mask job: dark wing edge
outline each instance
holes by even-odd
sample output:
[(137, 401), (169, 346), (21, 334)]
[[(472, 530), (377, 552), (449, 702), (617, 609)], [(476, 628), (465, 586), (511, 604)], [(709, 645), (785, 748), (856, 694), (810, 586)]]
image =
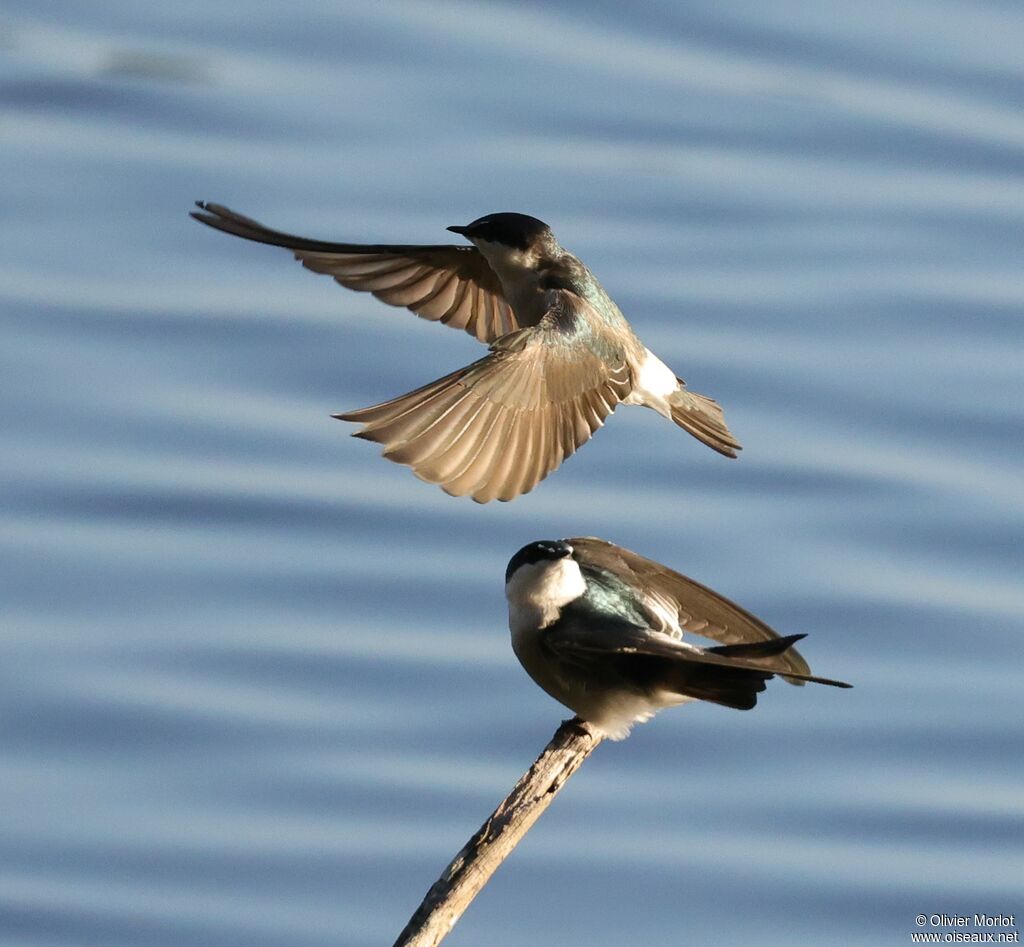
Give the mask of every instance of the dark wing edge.
[[(652, 628), (667, 632), (657, 609), (670, 609), (677, 613), (680, 626), (687, 631), (727, 645), (737, 645), (781, 639), (780, 634), (747, 610), (706, 586), (653, 560), (597, 537), (574, 537), (565, 540), (595, 565), (621, 575), (647, 597)], [(791, 683), (799, 685), (810, 675), (810, 667), (798, 651), (791, 647), (777, 656), (774, 667), (777, 673)]]
[(332, 276), (339, 284), (355, 291), (368, 292), (387, 304), (406, 308), (422, 318), (461, 329), (488, 344), (520, 327), (502, 289), (500, 281), (478, 250), (474, 246), (354, 244), (314, 240), (271, 229), (220, 204), (198, 201), (191, 217), (207, 226), (251, 241), (290, 249), (303, 266), (315, 272)]
[(803, 635), (780, 637), (773, 641), (705, 649), (694, 648), (670, 638), (659, 639), (646, 629), (617, 622), (607, 642), (591, 626), (584, 635), (571, 628), (553, 629), (544, 635), (544, 646), (563, 659), (587, 660), (588, 655), (596, 658), (600, 665), (610, 656), (617, 655), (626, 659), (648, 657), (669, 661), (673, 665), (704, 665), (751, 673), (756, 679), (765, 680), (778, 676), (847, 689), (852, 687), (850, 683), (808, 674), (790, 674), (780, 668), (777, 663)]

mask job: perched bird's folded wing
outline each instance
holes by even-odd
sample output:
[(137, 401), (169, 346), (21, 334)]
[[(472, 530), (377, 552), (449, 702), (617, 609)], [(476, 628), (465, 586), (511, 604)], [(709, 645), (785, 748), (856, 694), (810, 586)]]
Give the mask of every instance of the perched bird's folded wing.
[(451, 495), (469, 495), (481, 503), (496, 499), (508, 501), (532, 489), (588, 439), (632, 389), (633, 374), (621, 339), (615, 339), (586, 302), (568, 290), (551, 290), (547, 312), (537, 326), (519, 330), (493, 343), (489, 356), (395, 400), (335, 417), (364, 424), (356, 436), (383, 444), (386, 458), (410, 466), (419, 478), (438, 484)]
[(476, 247), (452, 245), (383, 245), (338, 243), (312, 240), (272, 230), (221, 205), (197, 201), (200, 211), (190, 213), (193, 218), (216, 229), (253, 241), (290, 249), (306, 268), (332, 276), (339, 284), (354, 290), (369, 292), (386, 303), (407, 308), (421, 317), (464, 330), (487, 344), (521, 327), (503, 293), (499, 279)]
[(749, 672), (762, 680), (777, 675), (844, 688), (852, 687), (845, 682), (789, 671), (785, 659), (793, 644), (805, 635), (778, 637), (769, 642), (700, 649), (623, 620), (602, 616), (599, 620), (561, 621), (542, 633), (542, 645), (555, 657), (590, 673), (608, 673), (601, 670), (614, 667), (617, 673), (637, 686), (647, 688), (686, 679), (685, 669), (680, 675), (680, 665), (717, 667)]
[[(577, 561), (614, 573), (633, 588), (645, 609), (645, 618), (654, 630), (676, 637), (687, 631), (729, 645), (735, 645), (780, 639), (778, 633), (751, 613), (705, 586), (655, 561), (596, 537), (580, 537), (565, 540), (573, 547)], [(790, 648), (778, 656), (777, 671), (792, 683), (799, 684), (811, 672), (808, 664), (795, 649)]]

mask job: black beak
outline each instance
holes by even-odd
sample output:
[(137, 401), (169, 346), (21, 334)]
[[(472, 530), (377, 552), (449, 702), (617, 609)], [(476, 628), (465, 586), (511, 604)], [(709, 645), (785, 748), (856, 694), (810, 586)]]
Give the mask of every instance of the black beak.
[(454, 225), (446, 228), (449, 231), (461, 235), (465, 236), (469, 227), (465, 226)]

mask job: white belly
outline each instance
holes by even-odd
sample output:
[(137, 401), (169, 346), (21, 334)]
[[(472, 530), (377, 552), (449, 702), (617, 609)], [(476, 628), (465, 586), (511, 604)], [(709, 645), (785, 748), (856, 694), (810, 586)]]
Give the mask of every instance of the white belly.
[(634, 724), (645, 722), (663, 708), (680, 704), (694, 699), (665, 691), (644, 696), (630, 691), (586, 686), (580, 681), (560, 676), (557, 667), (538, 643), (543, 632), (521, 612), (516, 617), (520, 620), (511, 622), (513, 650), (524, 668), (535, 682), (550, 695), (612, 740), (625, 739)]
[(695, 699), (667, 692), (660, 692), (646, 697), (627, 692), (607, 691), (601, 694), (588, 693), (583, 710), (575, 708), (581, 719), (587, 720), (612, 740), (625, 739), (633, 725), (647, 721), (663, 708), (680, 704)]
[(679, 382), (674, 372), (649, 350), (645, 348), (643, 361), (639, 365), (633, 389), (623, 403), (645, 406), (654, 409), (667, 418), (671, 419), (671, 408), (668, 400), (670, 396), (679, 390)]
[(514, 653), (533, 680), (550, 695), (613, 740), (621, 740), (627, 736), (632, 725), (649, 719), (660, 709), (682, 703), (691, 698), (664, 691), (648, 694), (597, 686), (561, 669), (539, 642), (544, 630), (557, 620), (563, 607), (585, 593), (586, 585), (577, 563), (569, 558), (523, 565), (505, 585), (509, 608), (509, 623)]

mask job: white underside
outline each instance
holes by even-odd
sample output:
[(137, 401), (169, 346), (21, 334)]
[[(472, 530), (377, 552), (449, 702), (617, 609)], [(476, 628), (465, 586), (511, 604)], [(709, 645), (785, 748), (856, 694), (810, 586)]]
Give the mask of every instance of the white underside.
[(644, 357), (638, 368), (633, 389), (629, 395), (624, 399), (624, 403), (645, 406), (657, 411), (667, 418), (671, 419), (671, 409), (668, 398), (679, 389), (679, 382), (673, 371), (648, 349), (645, 349)]
[[(663, 691), (648, 695), (639, 695), (630, 691), (588, 688), (559, 676), (548, 655), (538, 644), (541, 631), (559, 618), (562, 607), (585, 593), (586, 585), (576, 561), (567, 559), (548, 560), (521, 567), (510, 579), (506, 587), (513, 650), (525, 669), (540, 687), (612, 740), (624, 740), (633, 725), (647, 721), (663, 708), (678, 705), (693, 699), (677, 694)], [(678, 647), (689, 647), (683, 643), (671, 638)]]
[(592, 701), (582, 710), (574, 707), (579, 716), (590, 723), (610, 739), (617, 741), (627, 737), (633, 725), (646, 722), (662, 709), (695, 700), (694, 698), (667, 692), (660, 692), (648, 697), (643, 697), (627, 692), (606, 692), (596, 695), (589, 695)]

